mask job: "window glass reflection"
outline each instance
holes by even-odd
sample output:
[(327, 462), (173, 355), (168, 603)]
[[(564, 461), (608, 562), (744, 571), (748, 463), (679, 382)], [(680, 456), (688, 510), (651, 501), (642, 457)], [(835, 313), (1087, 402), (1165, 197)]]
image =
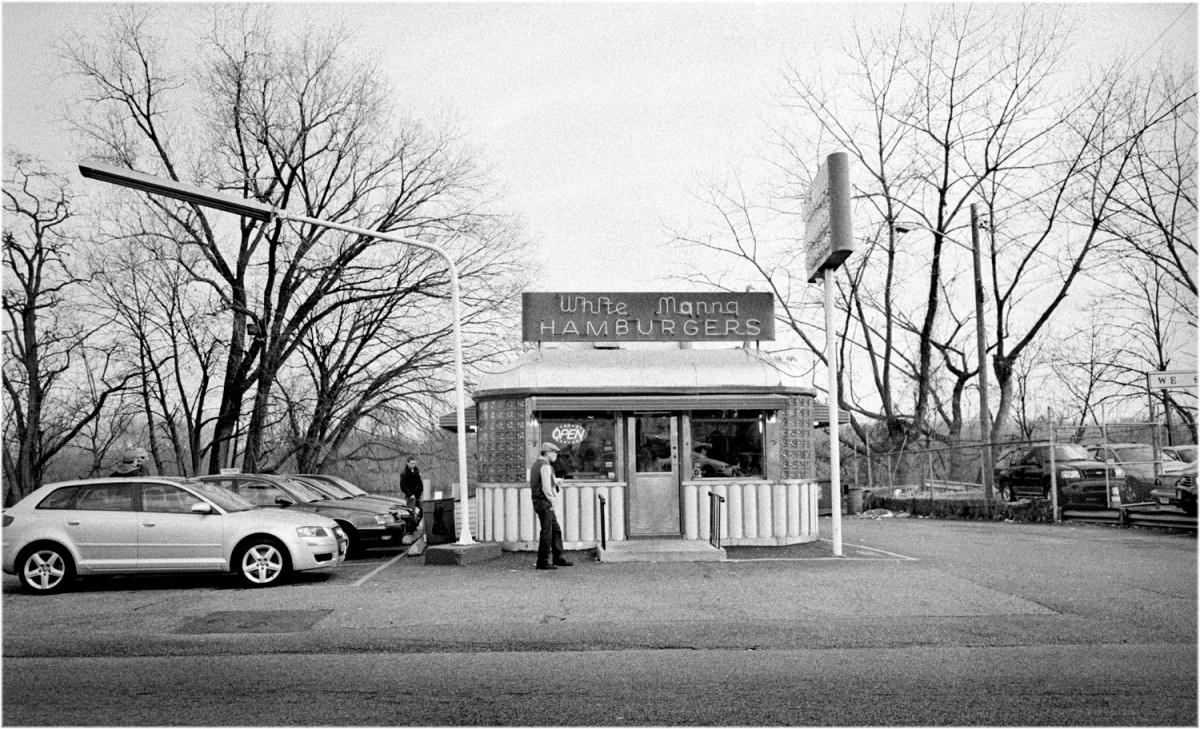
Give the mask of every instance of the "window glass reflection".
[(540, 442), (551, 442), (561, 448), (553, 467), (558, 478), (566, 480), (617, 480), (615, 436), (615, 422), (612, 413), (554, 413), (540, 420)]
[(721, 411), (694, 411), (691, 420), (692, 458), (692, 478), (716, 478), (764, 477), (764, 429), (765, 415), (763, 411), (725, 410)]
[(641, 473), (662, 472), (672, 472), (670, 433), (670, 415), (647, 415), (635, 417), (635, 434), (636, 470)]

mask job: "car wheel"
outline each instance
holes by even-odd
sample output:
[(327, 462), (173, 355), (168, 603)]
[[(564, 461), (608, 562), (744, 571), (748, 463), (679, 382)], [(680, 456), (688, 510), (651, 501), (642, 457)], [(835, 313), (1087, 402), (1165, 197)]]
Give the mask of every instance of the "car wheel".
[(22, 553), (17, 563), (19, 581), (25, 591), (34, 594), (45, 595), (60, 592), (66, 587), (74, 575), (74, 566), (69, 553), (64, 547), (56, 544), (43, 544), (33, 546)]
[(264, 587), (277, 584), (285, 578), (290, 570), (288, 555), (284, 547), (276, 540), (264, 537), (250, 539), (239, 549), (235, 558), (236, 572), (245, 586), (252, 587)]
[(355, 529), (347, 523), (338, 521), (338, 524), (346, 535), (348, 540), (346, 554), (347, 559), (358, 558), (364, 556), (364, 552), (359, 535)]
[(999, 484), (999, 491), (1002, 501), (1011, 502), (1015, 501), (1015, 496), (1011, 484), (1005, 481)]

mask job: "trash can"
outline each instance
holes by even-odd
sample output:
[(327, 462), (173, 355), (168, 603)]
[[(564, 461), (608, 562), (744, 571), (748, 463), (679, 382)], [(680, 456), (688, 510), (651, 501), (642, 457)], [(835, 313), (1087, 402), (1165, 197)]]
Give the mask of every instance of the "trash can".
[(856, 514), (860, 514), (863, 510), (864, 501), (862, 488), (853, 487), (848, 489), (848, 495), (846, 513), (851, 515)]
[(450, 498), (424, 500), (421, 502), (426, 544), (433, 545), (455, 542), (457, 538), (455, 528), (455, 500)]

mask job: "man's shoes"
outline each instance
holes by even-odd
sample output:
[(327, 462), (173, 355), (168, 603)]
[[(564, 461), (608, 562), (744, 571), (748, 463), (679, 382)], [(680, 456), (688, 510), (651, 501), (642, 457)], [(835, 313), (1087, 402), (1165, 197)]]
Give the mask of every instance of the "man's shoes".
[(558, 568), (551, 564), (540, 564), (536, 565), (536, 570), (554, 570)]
[(553, 565), (558, 566), (566, 567), (573, 566), (573, 562), (563, 559), (558, 559), (553, 562)]

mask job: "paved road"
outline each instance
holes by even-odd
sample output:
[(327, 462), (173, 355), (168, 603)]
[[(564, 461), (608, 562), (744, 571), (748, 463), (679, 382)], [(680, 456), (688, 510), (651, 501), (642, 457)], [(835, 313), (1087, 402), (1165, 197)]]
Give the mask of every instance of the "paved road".
[(512, 555), (471, 567), (427, 567), (419, 560), (387, 552), (271, 590), (241, 590), (228, 579), (116, 578), (92, 582), (61, 596), (40, 599), (15, 592), (15, 580), (4, 578), (3, 724), (608, 725), (688, 724), (947, 725), (1196, 725), (1196, 541), (1194, 536), (1094, 526), (995, 524), (909, 519), (847, 520), (845, 559), (832, 558), (825, 542), (779, 549), (735, 549), (725, 563), (603, 564), (585, 561), (557, 572), (534, 572), (531, 555)]

